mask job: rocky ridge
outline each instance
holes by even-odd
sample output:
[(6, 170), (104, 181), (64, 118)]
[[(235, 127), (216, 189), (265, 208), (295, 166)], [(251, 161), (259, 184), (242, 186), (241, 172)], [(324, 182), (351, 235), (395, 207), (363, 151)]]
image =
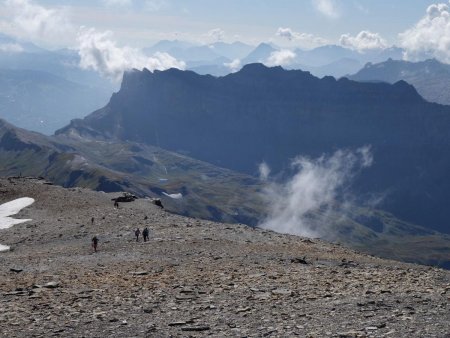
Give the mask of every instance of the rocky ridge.
[[(355, 252), (344, 247), (319, 240), (279, 234), (245, 226), (216, 223), (174, 215), (166, 212), (145, 199), (120, 204), (120, 209), (114, 209), (111, 199), (117, 195), (76, 188), (66, 189), (32, 178), (0, 179), (0, 204), (22, 196), (35, 198), (36, 202), (19, 213), (16, 218), (31, 218), (32, 221), (0, 231), (0, 243), (10, 245), (13, 250), (0, 254), (0, 335), (5, 337), (98, 336), (123, 337), (200, 337), (204, 336), (265, 337), (444, 337), (449, 336), (450, 271), (386, 260)], [(133, 228), (150, 227), (150, 241), (136, 243)], [(99, 252), (93, 253), (89, 243), (95, 233), (100, 237)]]

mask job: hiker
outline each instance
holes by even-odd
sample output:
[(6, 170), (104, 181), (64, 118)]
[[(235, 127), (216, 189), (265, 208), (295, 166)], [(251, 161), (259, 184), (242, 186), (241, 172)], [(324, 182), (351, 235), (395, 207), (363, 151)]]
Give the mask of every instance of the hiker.
[(119, 209), (119, 204), (117, 200), (115, 200), (114, 203), (114, 208)]
[(135, 231), (136, 241), (137, 243), (139, 240), (139, 236), (141, 233), (140, 229), (138, 227)]
[(92, 239), (92, 246), (94, 250), (94, 252), (97, 252), (97, 247), (99, 240), (96, 234)]
[(148, 239), (149, 241), (149, 230), (146, 226), (142, 233), (143, 235), (144, 241), (145, 243)]
[(94, 217), (92, 217), (91, 220), (91, 225), (95, 224), (94, 223)]

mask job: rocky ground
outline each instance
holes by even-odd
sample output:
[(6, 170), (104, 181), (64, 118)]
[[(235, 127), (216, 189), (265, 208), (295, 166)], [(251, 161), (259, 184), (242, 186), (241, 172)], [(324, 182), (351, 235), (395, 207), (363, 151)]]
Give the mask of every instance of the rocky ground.
[[(224, 337), (450, 337), (450, 271), (380, 259), (359, 253), (338, 245), (236, 225), (223, 224), (182, 217), (168, 213), (144, 199), (122, 204), (115, 210), (111, 198), (119, 196), (81, 189), (64, 189), (36, 179), (0, 179), (0, 204), (21, 197), (33, 197), (37, 201), (14, 217), (33, 220), (5, 230), (0, 230), (0, 243), (11, 246), (11, 251), (0, 253), (0, 335), (6, 337), (199, 337), (207, 336)], [(150, 227), (150, 241), (136, 243), (133, 229)], [(90, 239), (96, 234), (100, 235), (99, 252), (93, 253)]]

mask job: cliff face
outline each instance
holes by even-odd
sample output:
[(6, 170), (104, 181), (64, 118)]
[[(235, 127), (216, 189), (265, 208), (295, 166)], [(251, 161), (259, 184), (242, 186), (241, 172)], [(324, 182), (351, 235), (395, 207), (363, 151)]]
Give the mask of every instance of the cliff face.
[(288, 167), (290, 159), (298, 155), (316, 156), (345, 148), (353, 149), (363, 146), (370, 146), (374, 157), (374, 164), (360, 175), (353, 186), (358, 195), (382, 194), (387, 196), (382, 207), (398, 216), (411, 222), (449, 233), (450, 210), (444, 206), (450, 197), (450, 181), (446, 174), (450, 168), (450, 108), (426, 102), (412, 86), (403, 81), (391, 85), (384, 83), (360, 83), (344, 79), (336, 80), (331, 77), (319, 79), (303, 71), (286, 71), (279, 67), (268, 68), (260, 64), (252, 64), (244, 67), (240, 72), (219, 78), (171, 69), (163, 72), (133, 71), (126, 74), (120, 91), (114, 95), (108, 105), (82, 120), (77, 120), (59, 131), (59, 135), (77, 134), (93, 138), (117, 138), (155, 145), (224, 167), (255, 175), (259, 164), (264, 160), (277, 173)]

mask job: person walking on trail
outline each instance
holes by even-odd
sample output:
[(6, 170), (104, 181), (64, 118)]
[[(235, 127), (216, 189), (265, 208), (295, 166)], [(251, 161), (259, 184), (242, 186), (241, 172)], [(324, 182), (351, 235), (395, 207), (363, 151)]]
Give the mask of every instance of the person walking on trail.
[(91, 220), (91, 225), (95, 224), (94, 223), (94, 217), (92, 217)]
[(142, 233), (143, 235), (144, 242), (148, 241), (149, 239), (149, 230), (146, 226)]
[(119, 209), (119, 204), (117, 200), (115, 200), (114, 204), (114, 208), (117, 209)]
[(94, 252), (97, 252), (97, 248), (99, 240), (97, 235), (95, 235), (92, 239), (92, 246), (94, 250)]
[(137, 243), (139, 240), (139, 236), (141, 233), (140, 229), (138, 227), (135, 231), (136, 241)]

